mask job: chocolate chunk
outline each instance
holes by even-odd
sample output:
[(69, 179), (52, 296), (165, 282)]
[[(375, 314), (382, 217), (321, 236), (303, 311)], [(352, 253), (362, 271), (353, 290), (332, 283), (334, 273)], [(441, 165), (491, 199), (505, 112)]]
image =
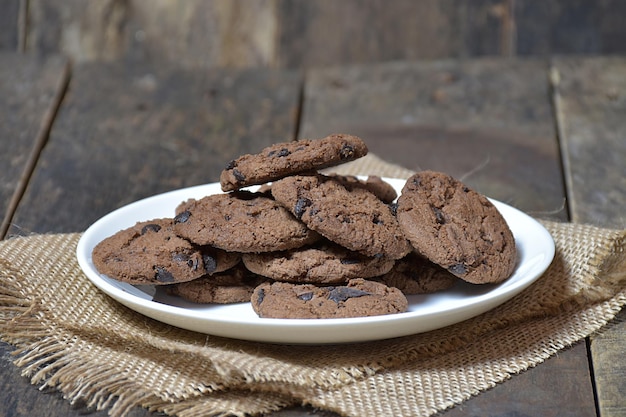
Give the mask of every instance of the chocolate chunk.
[(186, 262), (190, 260), (188, 255), (184, 253), (173, 253), (172, 256), (172, 260), (176, 262)]
[(434, 214), (435, 212), (436, 222), (439, 224), (444, 224), (445, 222), (445, 218), (443, 213), (442, 210), (436, 207), (432, 207)]
[(238, 182), (242, 182), (246, 180), (246, 176), (240, 172), (240, 171), (235, 168), (232, 171), (235, 178)]
[(203, 254), (203, 259), (204, 267), (207, 273), (210, 274), (214, 272), (217, 268), (217, 263), (216, 259), (211, 256), (207, 254)]
[(162, 267), (156, 266), (155, 269), (155, 279), (160, 282), (163, 283), (170, 283), (175, 282), (175, 278), (173, 276), (171, 272)]
[(362, 262), (358, 259), (350, 258), (345, 258), (340, 260), (340, 263), (344, 265), (347, 265), (358, 264)]
[(369, 292), (349, 287), (337, 287), (329, 292), (328, 298), (336, 303), (343, 302), (351, 298), (355, 298), (364, 296), (372, 294)]
[(301, 220), (302, 216), (306, 210), (306, 208), (312, 205), (312, 201), (306, 198), (299, 198), (296, 202), (294, 209), (294, 213), (297, 218)]
[(340, 158), (343, 159), (352, 159), (355, 151), (353, 146), (349, 144), (344, 144), (341, 149), (340, 152)]
[(307, 292), (297, 295), (297, 298), (304, 301), (310, 301), (313, 297), (313, 292)]
[(156, 232), (158, 232), (161, 228), (161, 226), (157, 224), (152, 223), (144, 226), (143, 227), (141, 230), (141, 235), (143, 235), (149, 231)]
[(457, 276), (461, 276), (466, 274), (467, 273), (467, 269), (465, 265), (461, 263), (457, 263), (449, 267), (448, 270), (452, 273)]
[(174, 217), (174, 223), (184, 223), (188, 221), (191, 215), (191, 212), (187, 210), (185, 210)]

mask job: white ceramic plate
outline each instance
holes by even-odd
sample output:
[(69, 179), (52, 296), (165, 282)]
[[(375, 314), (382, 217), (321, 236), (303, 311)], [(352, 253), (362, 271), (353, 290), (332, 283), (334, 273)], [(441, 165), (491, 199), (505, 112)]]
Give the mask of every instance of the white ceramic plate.
[[(100, 219), (85, 231), (77, 246), (78, 262), (90, 281), (105, 293), (129, 308), (159, 321), (186, 329), (213, 335), (264, 342), (322, 344), (368, 341), (409, 335), (441, 328), (470, 318), (492, 309), (524, 290), (545, 271), (553, 259), (555, 250), (553, 239), (542, 225), (524, 213), (503, 203), (492, 200), (507, 221), (515, 237), (518, 253), (518, 262), (513, 275), (503, 283), (496, 285), (472, 285), (460, 281), (451, 290), (427, 295), (409, 296), (409, 311), (401, 314), (345, 319), (265, 319), (257, 317), (249, 303), (225, 305), (202, 305), (186, 302), (177, 297), (169, 296), (151, 286), (134, 286), (116, 281), (98, 273), (92, 262), (91, 253), (95, 245), (103, 239), (138, 222), (164, 217), (173, 217), (175, 206), (189, 198), (197, 198), (221, 192), (219, 184), (213, 183), (169, 192), (141, 200), (118, 209)], [(405, 180), (384, 178), (400, 192)]]

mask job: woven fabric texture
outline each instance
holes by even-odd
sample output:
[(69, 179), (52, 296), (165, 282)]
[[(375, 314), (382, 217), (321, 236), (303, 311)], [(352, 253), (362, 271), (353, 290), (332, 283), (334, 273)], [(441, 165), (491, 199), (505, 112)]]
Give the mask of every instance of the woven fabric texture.
[[(626, 232), (583, 225), (542, 221), (556, 242), (556, 257), (547, 272), (524, 292), (493, 310), (459, 324), (419, 335), (365, 343), (323, 346), (300, 346), (256, 343), (222, 338), (183, 330), (152, 320), (119, 304), (96, 289), (82, 273), (74, 255), (80, 234), (55, 234), (13, 238), (0, 242), (0, 337), (15, 346), (15, 362), (35, 385), (53, 387), (63, 392), (70, 402), (80, 401), (99, 409), (107, 409), (112, 416), (123, 416), (136, 405), (178, 416), (240, 416), (263, 413), (297, 404), (308, 404), (347, 416), (427, 416), (461, 402), (540, 362), (601, 328), (618, 313), (626, 301)], [(371, 155), (342, 167), (342, 174), (369, 174), (405, 178), (412, 173)]]

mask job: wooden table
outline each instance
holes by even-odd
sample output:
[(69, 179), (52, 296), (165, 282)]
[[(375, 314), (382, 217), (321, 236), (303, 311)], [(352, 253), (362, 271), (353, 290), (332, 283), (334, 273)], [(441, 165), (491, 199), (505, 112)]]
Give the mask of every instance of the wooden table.
[[(216, 181), (226, 161), (278, 141), (321, 136), (337, 131), (360, 135), (378, 156), (411, 169), (438, 169), (457, 176), (481, 192), (539, 217), (626, 228), (626, 59), (611, 57), (557, 57), (550, 59), (489, 59), (465, 61), (399, 62), (357, 67), (316, 69), (305, 72), (275, 70), (186, 70), (165, 66), (153, 67), (131, 66), (120, 63), (72, 65), (62, 57), (37, 58), (11, 53), (0, 55), (0, 212), (3, 236), (34, 233), (82, 231), (101, 216), (118, 207), (147, 196), (182, 187)], [(543, 363), (446, 412), (444, 416), (626, 416), (626, 317), (623, 313), (600, 333), (576, 344)], [(37, 391), (10, 362), (11, 345), (0, 344), (0, 416), (81, 416), (87, 411), (79, 405), (70, 406), (55, 391)], [(279, 411), (272, 416), (336, 415), (304, 408)], [(137, 408), (132, 416), (152, 415)]]

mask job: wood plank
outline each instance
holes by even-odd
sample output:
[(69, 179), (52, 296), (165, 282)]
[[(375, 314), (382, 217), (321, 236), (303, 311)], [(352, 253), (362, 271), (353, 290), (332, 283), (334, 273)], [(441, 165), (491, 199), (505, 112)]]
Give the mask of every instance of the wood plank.
[(394, 1), (393, 5), (381, 0), (369, 0), (365, 8), (362, 2), (352, 0), (337, 2), (326, 0), (311, 2), (292, 0), (264, 0), (251, 3), (244, 0), (222, 0), (174, 2), (96, 0), (86, 4), (79, 0), (53, 3), (41, 0), (29, 0), (26, 50), (41, 53), (65, 53), (77, 61), (124, 59), (150, 61), (157, 58), (186, 67), (253, 67), (266, 66), (295, 68), (347, 63), (374, 62), (395, 59), (428, 59), (455, 56), (459, 57), (491, 54), (510, 53), (512, 42), (512, 16), (501, 0), (478, 0), (468, 4), (463, 0)]
[(279, 26), (276, 65), (280, 67), (298, 67), (317, 68), (332, 65), (369, 63), (393, 60), (431, 59), (505, 53), (509, 42), (508, 33), (503, 27), (506, 17), (496, 7), (501, 1), (487, 0), (468, 2), (454, 0), (430, 0), (417, 2), (409, 0), (401, 0), (390, 3), (383, 0), (369, 0), (365, 6), (362, 1), (352, 0), (337, 1), (325, 0), (311, 2), (304, 0), (282, 0), (277, 7)]
[(0, 203), (0, 238), (4, 236), (17, 202), (24, 189), (38, 151), (44, 144), (56, 110), (68, 78), (68, 65), (66, 60), (56, 55), (43, 60), (11, 52), (0, 53), (0, 128)]
[[(108, 0), (51, 2), (43, 0), (3, 0), (8, 6), (8, 13), (0, 16), (12, 26), (16, 23), (11, 16), (19, 3), (28, 3), (27, 15), (23, 20), (28, 22), (25, 43), (27, 50), (39, 53), (65, 53), (75, 61), (128, 59), (153, 62), (158, 59), (186, 67), (257, 67), (306, 68), (333, 65), (370, 63), (394, 60), (418, 60), (485, 56), (546, 55), (557, 53), (626, 53), (624, 16), (626, 5), (621, 1), (556, 0), (538, 3), (531, 0), (425, 0), (421, 1), (345, 0), (340, 2), (329, 0), (263, 0), (252, 2), (241, 0), (191, 0), (183, 2), (140, 0), (126, 1)], [(6, 26), (7, 41), (12, 45), (17, 41), (15, 29)]]
[[(438, 169), (462, 178), (479, 191), (540, 217), (567, 220), (567, 212), (564, 207), (565, 194), (561, 170), (559, 150), (549, 95), (546, 62), (535, 60), (499, 60), (486, 59), (464, 62), (396, 63), (310, 71), (306, 83), (300, 137), (319, 137), (331, 131), (342, 131), (362, 136), (372, 151), (384, 159), (412, 169)], [(551, 358), (539, 366), (528, 370), (464, 403), (440, 415), (445, 416), (475, 415), (498, 416), (505, 414), (586, 416), (595, 415), (594, 399), (587, 362), (585, 343), (581, 342)], [(555, 376), (565, 374), (570, 378), (567, 384), (558, 383)]]
[(276, 25), (273, 0), (251, 2), (238, 0), (185, 1), (181, 2), (142, 0), (125, 1), (107, 0), (97, 0), (86, 3), (80, 0), (69, 0), (61, 2), (51, 2), (43, 0), (29, 0), (28, 16), (27, 50), (39, 53), (61, 52), (70, 56), (77, 62), (127, 59), (131, 61), (155, 62), (162, 61), (184, 67), (254, 67), (267, 66), (273, 57)]
[(289, 140), (294, 135), (301, 77), (296, 72), (246, 71), (189, 71), (164, 67), (155, 68), (130, 65), (98, 65), (86, 64), (75, 67), (67, 96), (36, 171), (15, 217), (12, 233), (84, 231), (92, 222), (115, 208), (141, 198), (167, 191), (217, 180), (226, 162), (242, 153), (255, 151), (276, 141)]
[(515, 0), (514, 5), (514, 15), (516, 30), (516, 38), (515, 53), (521, 55), (547, 56), (557, 54), (622, 54), (626, 52), (624, 16), (626, 15), (626, 3), (619, 0), (590, 1), (582, 0), (555, 0), (540, 2), (532, 0)]
[[(626, 228), (626, 218), (624, 210), (626, 203), (626, 141), (624, 135), (626, 128), (626, 57), (601, 57), (589, 58), (561, 57), (555, 59), (553, 65), (555, 98), (567, 178), (572, 219), (577, 222), (590, 223), (607, 227)], [(611, 324), (589, 339), (600, 413), (602, 417), (622, 416), (626, 414), (626, 361), (626, 311), (622, 311)]]
[(20, 0), (0, 0), (0, 9), (3, 13), (0, 13), (0, 51), (7, 52), (11, 51), (16, 52), (19, 50), (19, 33), (20, 27), (19, 23), (20, 7)]
[(624, 213), (624, 205), (626, 199), (626, 145), (624, 134), (626, 123), (626, 59), (622, 57), (609, 57), (605, 58), (559, 58), (554, 60), (555, 96), (566, 174), (569, 203), (572, 215), (572, 221), (589, 223), (611, 227), (626, 228), (626, 217)]

